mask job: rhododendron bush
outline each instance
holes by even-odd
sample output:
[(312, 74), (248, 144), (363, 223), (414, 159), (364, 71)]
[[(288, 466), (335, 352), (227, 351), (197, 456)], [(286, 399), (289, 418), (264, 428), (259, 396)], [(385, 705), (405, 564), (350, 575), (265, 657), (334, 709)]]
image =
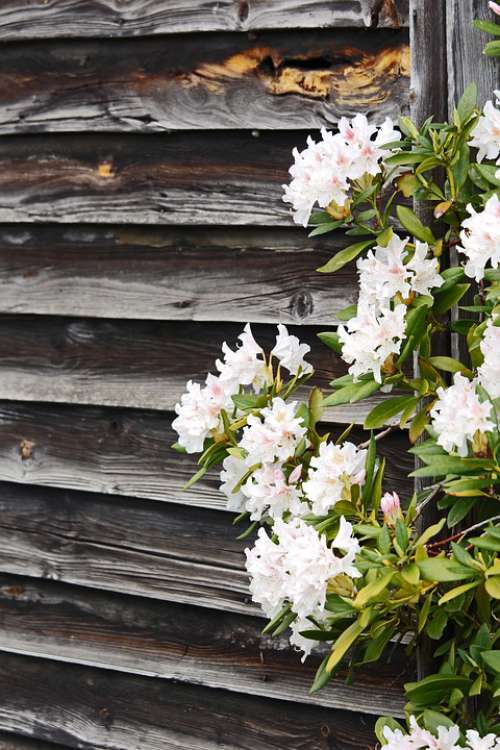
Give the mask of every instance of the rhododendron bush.
[[(354, 240), (318, 270), (329, 274), (356, 260), (358, 287), (357, 303), (339, 312), (336, 329), (320, 333), (320, 340), (346, 362), (346, 374), (332, 381), (329, 394), (307, 384), (314, 374), (308, 347), (279, 324), (273, 349), (264, 351), (247, 324), (235, 346), (225, 344), (204, 384), (190, 382), (176, 409), (177, 451), (200, 454), (191, 485), (213, 467), (220, 467), (220, 491), (244, 528), (239, 537), (248, 539), (246, 562), (252, 596), (269, 620), (264, 632), (287, 635), (304, 660), (316, 647), (325, 655), (310, 689), (321, 690), (346, 658), (355, 667), (382, 659), (400, 641), (411, 655), (422, 638), (431, 643), (436, 672), (406, 685), (408, 730), (386, 717), (377, 723), (378, 740), (392, 749), (500, 750), (500, 557), (500, 168), (500, 91), (479, 111), (473, 84), (465, 91), (450, 123), (415, 123), (407, 117), (376, 127), (362, 115), (340, 120), (337, 133), (326, 131), (295, 152), (284, 195), (296, 223), (309, 227), (311, 236), (341, 229)], [(394, 428), (407, 429), (410, 452), (419, 460), (412, 476), (422, 479), (413, 497), (401, 497), (384, 475), (384, 460), (377, 455), (377, 444)], [(381, 396), (365, 418), (366, 438), (360, 445), (351, 440), (351, 429), (327, 428), (322, 421), (324, 407), (356, 403), (377, 393)], [(436, 344), (448, 332), (454, 356), (443, 355)], [(437, 522), (422, 524), (431, 507)], [(428, 221), (419, 206), (430, 208)]]

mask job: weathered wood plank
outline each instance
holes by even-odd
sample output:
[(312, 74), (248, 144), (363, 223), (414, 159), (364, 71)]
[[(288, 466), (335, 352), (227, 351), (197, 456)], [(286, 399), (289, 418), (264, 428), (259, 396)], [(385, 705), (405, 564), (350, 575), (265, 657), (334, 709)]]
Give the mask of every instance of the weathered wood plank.
[(408, 0), (242, 0), (208, 0), (201, 3), (196, 0), (130, 0), (125, 4), (111, 0), (55, 0), (41, 4), (21, 3), (17, 0), (3, 0), (0, 10), (0, 40), (66, 37), (119, 37), (201, 31), (242, 31), (272, 28), (308, 28), (348, 26), (397, 26), (406, 24), (408, 19)]
[(13, 133), (100, 131), (125, 132), (159, 132), (171, 129), (189, 130), (226, 129), (307, 129), (334, 125), (341, 116), (361, 112), (381, 120), (386, 116), (396, 117), (406, 109), (409, 83), (409, 52), (406, 32), (328, 31), (301, 32), (262, 33), (254, 42), (245, 34), (172, 36), (166, 45), (163, 38), (85, 42), (66, 41), (10, 45), (4, 49), (0, 62), (0, 134)]
[[(183, 492), (182, 487), (193, 473), (194, 465), (193, 457), (179, 455), (169, 448), (175, 436), (170, 427), (172, 415), (145, 411), (21, 404), (3, 402), (0, 406), (0, 479), (14, 482), (130, 496), (210, 508), (224, 509), (226, 503), (218, 491), (218, 480), (215, 472), (209, 472), (188, 492)], [(413, 467), (404, 434), (395, 432), (380, 442), (380, 454), (387, 456), (386, 486), (408, 496), (412, 491), (412, 482), (406, 477)], [(351, 439), (359, 443), (366, 438), (366, 434), (354, 429)]]
[[(215, 361), (221, 354), (222, 341), (226, 340), (233, 348), (237, 346), (237, 338), (243, 329), (242, 324), (172, 322), (124, 321), (32, 316), (0, 316), (0, 399), (128, 407), (162, 410), (172, 410), (184, 391), (189, 378), (203, 382), (209, 370), (216, 374)], [(328, 391), (330, 379), (345, 374), (347, 368), (344, 362), (316, 338), (317, 329), (289, 327), (290, 331), (312, 347), (307, 360), (314, 364), (317, 373), (307, 385), (315, 384)], [(325, 411), (324, 420), (344, 423), (361, 422), (368, 411), (383, 398), (383, 394), (378, 394), (370, 400)], [(277, 326), (256, 324), (252, 329), (255, 337), (268, 353), (274, 346)], [(308, 398), (308, 387), (298, 392), (298, 396)]]
[(243, 554), (246, 543), (236, 541), (237, 532), (227, 514), (211, 510), (196, 510), (183, 506), (129, 498), (125, 500), (102, 495), (88, 495), (14, 485), (2, 484), (0, 531), (0, 569), (5, 572), (59, 580), (109, 591), (115, 591), (246, 614), (260, 614), (259, 608), (251, 602)]
[(56, 745), (38, 740), (20, 736), (16, 734), (9, 734), (0, 730), (0, 750), (69, 750), (67, 745), (64, 746), (60, 744)]
[(217, 746), (229, 750), (301, 750), (306, 747), (310, 750), (349, 750), (374, 744), (373, 728), (374, 718), (345, 711), (272, 700), (254, 696), (177, 684), (166, 687), (164, 681), (13, 655), (4, 654), (0, 662), (0, 724), (6, 731), (30, 736), (84, 750), (136, 750), (140, 747), (149, 750), (214, 750)]
[(336, 234), (308, 239), (304, 230), (235, 228), (228, 230), (192, 228), (83, 227), (10, 225), (0, 227), (0, 312), (138, 319), (301, 323), (331, 325), (334, 313), (356, 300), (357, 288), (353, 265), (347, 266), (335, 274), (319, 274), (314, 270), (349, 242), (344, 234)]
[(4, 136), (0, 143), (0, 222), (132, 223), (147, 224), (292, 226), (290, 209), (282, 200), (282, 184), (288, 180), (293, 147), (305, 144), (306, 134), (288, 131), (261, 132), (229, 131), (222, 137), (216, 130), (205, 133), (178, 132), (166, 135), (82, 135), (60, 134), (56, 136)]
[(233, 614), (112, 594), (4, 575), (0, 577), (0, 650), (138, 674), (272, 698), (376, 714), (401, 714), (403, 707), (403, 680), (413, 678), (403, 651), (396, 651), (390, 665), (385, 662), (370, 670), (358, 671), (354, 685), (345, 684), (346, 672), (341, 672), (325, 690), (311, 696), (308, 691), (322, 656), (311, 655), (303, 665), (297, 653), (292, 651), (285, 636), (275, 639), (261, 635), (262, 621)]
[(448, 106), (450, 114), (468, 84), (475, 82), (478, 88), (478, 101), (481, 107), (489, 99), (493, 99), (493, 92), (500, 86), (500, 72), (497, 59), (485, 57), (482, 53), (483, 47), (492, 37), (473, 28), (472, 23), (475, 19), (495, 20), (486, 3), (479, 0), (446, 0), (447, 26), (448, 100)]

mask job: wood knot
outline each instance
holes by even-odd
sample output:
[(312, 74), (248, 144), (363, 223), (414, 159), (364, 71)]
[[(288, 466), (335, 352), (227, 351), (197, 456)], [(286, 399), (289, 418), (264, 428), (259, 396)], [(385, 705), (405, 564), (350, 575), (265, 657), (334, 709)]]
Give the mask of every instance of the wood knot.
[(322, 737), (326, 738), (330, 736), (331, 731), (329, 726), (327, 724), (323, 723), (320, 728), (320, 732)]
[(312, 295), (306, 291), (302, 291), (295, 294), (290, 301), (289, 310), (292, 316), (301, 320), (311, 315), (314, 309), (314, 305)]
[(7, 595), (15, 599), (20, 598), (24, 595), (25, 591), (25, 587), (21, 585), (14, 585), (10, 586), (6, 586), (3, 590)]
[(19, 447), (19, 451), (21, 458), (23, 461), (31, 459), (33, 456), (33, 451), (35, 444), (34, 442), (24, 439), (20, 443)]
[(247, 0), (240, 0), (239, 5), (238, 11), (238, 15), (240, 22), (244, 22), (247, 20), (249, 13), (249, 4)]
[(99, 717), (106, 729), (110, 729), (113, 723), (113, 717), (111, 712), (109, 708), (104, 707), (99, 710)]

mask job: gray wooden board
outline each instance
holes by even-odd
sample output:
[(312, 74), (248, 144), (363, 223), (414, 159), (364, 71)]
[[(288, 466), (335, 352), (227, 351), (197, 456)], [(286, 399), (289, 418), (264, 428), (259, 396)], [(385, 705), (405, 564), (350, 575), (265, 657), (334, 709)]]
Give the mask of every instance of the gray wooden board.
[[(176, 436), (171, 429), (172, 414), (138, 410), (11, 403), (3, 402), (0, 406), (0, 479), (14, 482), (67, 488), (144, 498), (209, 508), (225, 509), (225, 500), (218, 490), (218, 475), (213, 469), (187, 492), (181, 489), (196, 470), (195, 457), (177, 454), (169, 448)], [(396, 489), (404, 498), (412, 494), (412, 480), (407, 478), (413, 464), (410, 455), (406, 452), (407, 440), (403, 433), (395, 432), (379, 443), (380, 454), (387, 456), (386, 490)], [(357, 444), (367, 437), (355, 429), (350, 438)], [(331, 430), (333, 437), (343, 429), (321, 426), (322, 431)]]
[(342, 232), (309, 239), (305, 229), (126, 227), (43, 225), (0, 225), (0, 312), (135, 319), (259, 322), (309, 324), (328, 326), (335, 322), (335, 313), (356, 301), (357, 287), (354, 265), (350, 264), (334, 274), (320, 274), (315, 271), (336, 252), (350, 243)]
[(296, 703), (177, 683), (167, 684), (162, 680), (3, 653), (0, 663), (0, 725), (7, 731), (83, 750), (125, 750), (215, 750), (218, 746), (230, 750), (302, 750), (306, 747), (310, 750), (348, 750), (367, 746), (375, 742), (373, 731), (374, 717), (347, 711)]
[(42, 3), (21, 4), (16, 0), (3, 0), (0, 9), (0, 40), (66, 37), (118, 37), (186, 32), (227, 30), (232, 31), (244, 31), (271, 28), (308, 28), (348, 26), (395, 26), (406, 24), (408, 19), (408, 0), (208, 0), (201, 3), (196, 0), (129, 0), (125, 5), (114, 0), (53, 0)]
[(261, 635), (262, 620), (237, 614), (120, 595), (57, 583), (2, 575), (0, 579), (0, 650), (81, 664), (272, 698), (375, 714), (402, 714), (402, 681), (413, 678), (409, 663), (402, 650), (393, 650), (391, 661), (357, 671), (353, 685), (346, 684), (347, 670), (343, 668), (325, 690), (311, 696), (309, 689), (322, 656), (312, 654), (304, 664), (290, 646), (286, 635), (275, 638)]
[(361, 112), (381, 122), (386, 115), (395, 118), (407, 107), (409, 83), (409, 53), (406, 30), (388, 32), (337, 29), (329, 31), (262, 32), (252, 39), (246, 34), (200, 34), (130, 40), (58, 41), (9, 44), (3, 50), (0, 62), (0, 134), (16, 133), (99, 131), (116, 132), (162, 132), (170, 129), (191, 130), (224, 129), (308, 129), (334, 125), (340, 117)]

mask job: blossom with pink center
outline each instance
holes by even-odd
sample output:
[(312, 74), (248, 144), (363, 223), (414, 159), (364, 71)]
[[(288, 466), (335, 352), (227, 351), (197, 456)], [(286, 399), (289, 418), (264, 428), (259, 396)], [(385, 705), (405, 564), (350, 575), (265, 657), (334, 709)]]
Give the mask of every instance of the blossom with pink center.
[(385, 522), (391, 525), (393, 525), (396, 519), (401, 516), (400, 498), (396, 492), (390, 493), (386, 492), (381, 499), (380, 506), (383, 513)]
[(497, 195), (493, 194), (487, 201), (483, 210), (477, 212), (470, 203), (467, 207), (470, 217), (462, 222), (462, 229), (460, 236), (462, 245), (458, 247), (459, 251), (465, 254), (467, 260), (464, 267), (466, 274), (477, 281), (481, 281), (484, 277), (485, 269), (489, 264), (494, 270), (500, 263), (500, 201)]

